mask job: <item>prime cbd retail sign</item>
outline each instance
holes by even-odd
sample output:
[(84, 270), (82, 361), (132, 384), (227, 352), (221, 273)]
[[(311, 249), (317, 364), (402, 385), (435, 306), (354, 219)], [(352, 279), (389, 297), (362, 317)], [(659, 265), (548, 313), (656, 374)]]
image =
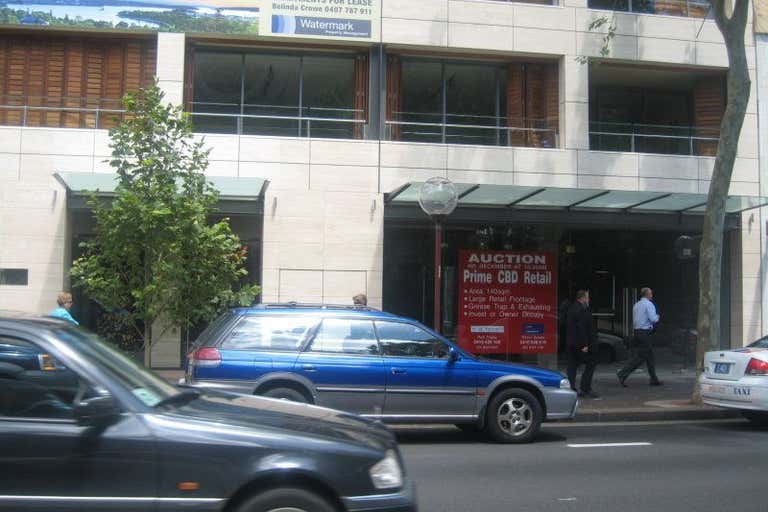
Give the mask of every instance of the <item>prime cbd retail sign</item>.
[(556, 315), (557, 283), (555, 255), (547, 252), (526, 252), (466, 250), (460, 252), (458, 341), (463, 348), (474, 354), (522, 354), (555, 353), (557, 348), (556, 333), (557, 322)]
[(262, 9), (262, 22), (260, 26), (260, 34), (265, 35), (370, 41), (378, 38), (380, 15), (380, 0), (263, 0)]

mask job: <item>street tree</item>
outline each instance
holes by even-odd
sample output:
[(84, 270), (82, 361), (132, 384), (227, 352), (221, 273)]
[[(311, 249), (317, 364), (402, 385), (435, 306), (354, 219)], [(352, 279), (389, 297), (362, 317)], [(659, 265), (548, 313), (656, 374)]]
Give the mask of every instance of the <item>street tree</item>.
[(164, 102), (162, 91), (155, 84), (134, 94), (127, 94), (123, 101), (126, 113), (123, 121), (110, 132), (111, 166), (117, 173), (115, 197), (107, 204), (93, 195), (89, 200), (95, 220), (95, 238), (80, 245), (85, 253), (73, 263), (70, 274), (74, 284), (133, 329), (143, 344), (145, 365), (151, 365), (151, 346), (165, 331), (156, 327), (187, 329), (194, 323), (209, 320), (228, 305), (249, 305), (259, 292), (258, 286), (243, 283), (247, 275), (244, 264), (247, 257), (246, 250), (225, 219), (212, 223), (209, 218), (216, 212), (218, 193), (205, 177), (209, 152), (201, 141), (194, 141), (189, 117), (180, 109)]
[[(703, 229), (699, 253), (699, 290), (697, 326), (698, 336), (696, 351), (696, 368), (703, 369), (704, 353), (719, 347), (721, 309), (720, 298), (721, 272), (726, 201), (730, 187), (739, 139), (749, 99), (751, 84), (746, 56), (745, 35), (748, 18), (749, 0), (710, 0), (710, 10), (723, 37), (728, 57), (726, 108), (721, 122), (719, 138), (703, 221)], [(616, 33), (616, 21), (615, 17), (598, 16), (589, 24), (589, 30), (600, 30), (604, 32), (603, 43), (599, 53), (601, 57), (609, 57), (611, 45)], [(693, 403), (701, 403), (701, 391), (697, 379), (692, 396)], [(586, 56), (579, 56), (576, 60), (583, 64), (589, 61)]]

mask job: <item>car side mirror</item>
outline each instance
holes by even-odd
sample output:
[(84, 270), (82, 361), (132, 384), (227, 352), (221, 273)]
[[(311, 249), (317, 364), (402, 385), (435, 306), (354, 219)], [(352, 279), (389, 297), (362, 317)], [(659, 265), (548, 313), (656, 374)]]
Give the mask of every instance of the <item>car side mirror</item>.
[(99, 395), (89, 399), (80, 401), (74, 405), (74, 416), (78, 425), (85, 426), (102, 426), (107, 424), (117, 415), (118, 411), (112, 395)]
[(448, 352), (448, 359), (449, 363), (454, 363), (460, 359), (458, 351), (453, 347), (451, 347)]

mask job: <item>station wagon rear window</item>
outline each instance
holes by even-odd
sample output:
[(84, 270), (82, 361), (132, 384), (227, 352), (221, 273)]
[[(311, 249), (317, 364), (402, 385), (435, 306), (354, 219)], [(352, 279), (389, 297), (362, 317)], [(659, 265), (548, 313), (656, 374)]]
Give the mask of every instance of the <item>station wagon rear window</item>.
[(222, 344), (221, 349), (240, 350), (263, 350), (286, 351), (298, 351), (309, 329), (315, 324), (316, 320), (310, 317), (304, 317), (288, 316), (284, 317), (256, 316), (250, 316), (243, 319), (232, 331)]

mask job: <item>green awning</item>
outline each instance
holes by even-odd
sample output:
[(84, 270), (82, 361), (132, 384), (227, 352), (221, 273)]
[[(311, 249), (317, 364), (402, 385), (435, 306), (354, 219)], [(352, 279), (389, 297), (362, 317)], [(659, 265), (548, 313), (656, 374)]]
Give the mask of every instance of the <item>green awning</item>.
[[(239, 177), (207, 176), (208, 181), (219, 191), (219, 210), (225, 213), (241, 213), (245, 214), (261, 212), (265, 193), (269, 183), (266, 179), (255, 177)], [(53, 175), (67, 190), (69, 200), (67, 205), (71, 209), (87, 209), (87, 197), (93, 192), (106, 198), (113, 197), (119, 180), (116, 173), (77, 172), (58, 172)]]
[[(588, 211), (617, 211), (639, 213), (683, 213), (700, 214), (704, 212), (707, 196), (703, 194), (591, 189), (457, 183), (455, 184), (459, 197), (458, 206), (487, 207), (502, 207), (536, 209), (552, 209)], [(729, 196), (726, 202), (726, 213), (733, 214), (759, 207), (768, 206), (768, 197), (746, 196)], [(414, 182), (403, 185), (385, 196), (386, 204), (412, 204), (418, 201), (419, 189), (423, 183)]]

